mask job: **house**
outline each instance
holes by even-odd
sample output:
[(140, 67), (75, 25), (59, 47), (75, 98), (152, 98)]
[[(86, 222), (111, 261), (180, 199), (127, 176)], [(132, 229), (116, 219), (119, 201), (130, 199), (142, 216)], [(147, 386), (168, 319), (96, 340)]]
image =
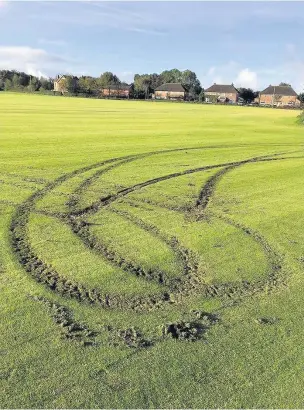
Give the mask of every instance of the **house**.
[(295, 92), (291, 86), (275, 86), (269, 85), (266, 89), (260, 92), (257, 100), (260, 105), (283, 106), (291, 106), (298, 107), (301, 103), (296, 92)]
[(101, 88), (100, 92), (102, 97), (106, 97), (123, 98), (130, 98), (131, 90), (132, 92), (132, 87), (131, 85), (123, 84), (114, 84), (107, 87)]
[(154, 98), (157, 99), (164, 99), (179, 100), (183, 100), (187, 99), (188, 95), (188, 93), (185, 87), (180, 83), (166, 83), (156, 88), (155, 91)]
[[(54, 91), (64, 93), (68, 92), (68, 91), (66, 87), (66, 80), (68, 76), (62, 75), (58, 75), (54, 81)], [(76, 90), (78, 78), (73, 76), (74, 77), (70, 77), (73, 79), (73, 85)]]
[(205, 90), (205, 101), (208, 102), (218, 102), (237, 103), (239, 97), (239, 93), (237, 89), (235, 88), (233, 84), (229, 85), (223, 85), (214, 83), (212, 86)]

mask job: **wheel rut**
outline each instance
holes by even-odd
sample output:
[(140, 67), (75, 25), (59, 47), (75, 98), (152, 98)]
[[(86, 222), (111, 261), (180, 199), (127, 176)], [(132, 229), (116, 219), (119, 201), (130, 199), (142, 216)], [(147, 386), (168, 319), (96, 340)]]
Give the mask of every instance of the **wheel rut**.
[[(165, 153), (192, 150), (202, 150), (208, 147), (193, 147), (191, 148), (166, 150), (109, 159), (101, 162), (84, 167), (63, 175), (34, 193), (25, 201), (17, 206), (11, 224), (11, 246), (19, 262), (23, 267), (36, 281), (45, 285), (51, 290), (65, 297), (73, 298), (80, 302), (98, 305), (102, 308), (132, 310), (139, 312), (147, 312), (157, 309), (163, 309), (166, 305), (179, 303), (183, 299), (195, 294), (210, 298), (216, 297), (225, 298), (240, 298), (253, 295), (266, 289), (272, 289), (282, 282), (281, 277), (283, 258), (271, 246), (263, 236), (256, 231), (224, 216), (212, 215), (242, 231), (260, 244), (270, 263), (271, 271), (266, 279), (261, 279), (251, 283), (247, 281), (209, 285), (204, 283), (198, 272), (198, 259), (194, 252), (181, 246), (177, 238), (168, 238), (155, 226), (149, 224), (125, 211), (109, 208), (113, 212), (118, 214), (167, 244), (174, 252), (183, 265), (183, 271), (180, 278), (173, 282), (169, 282), (162, 271), (148, 271), (138, 264), (132, 263), (100, 242), (90, 231), (90, 224), (85, 220), (88, 215), (95, 213), (104, 206), (108, 206), (134, 192), (157, 183), (181, 176), (218, 168), (220, 170), (210, 178), (202, 188), (195, 206), (198, 213), (198, 220), (202, 217), (206, 210), (220, 180), (230, 171), (245, 164), (290, 159), (285, 153), (281, 153), (238, 161), (204, 166), (173, 173), (148, 180), (119, 190), (113, 194), (105, 196), (83, 209), (79, 209), (79, 199), (85, 192), (88, 187), (103, 174), (130, 162), (150, 156)], [(167, 288), (162, 294), (130, 297), (121, 294), (109, 294), (99, 289), (91, 289), (76, 281), (68, 279), (60, 274), (52, 267), (39, 258), (32, 248), (28, 235), (28, 228), (29, 218), (32, 211), (57, 218), (69, 225), (74, 233), (82, 240), (86, 247), (98, 253), (108, 261), (128, 273), (156, 281)], [(73, 193), (68, 204), (70, 211), (66, 213), (51, 213), (47, 211), (36, 209), (36, 203), (59, 185), (73, 177), (95, 169), (95, 173), (83, 181)], [(191, 324), (177, 323), (168, 325), (167, 334), (176, 339), (177, 334), (186, 334), (185, 338), (191, 338), (192, 333), (196, 332)], [(117, 333), (128, 340), (138, 340), (141, 345), (141, 332), (128, 329)]]

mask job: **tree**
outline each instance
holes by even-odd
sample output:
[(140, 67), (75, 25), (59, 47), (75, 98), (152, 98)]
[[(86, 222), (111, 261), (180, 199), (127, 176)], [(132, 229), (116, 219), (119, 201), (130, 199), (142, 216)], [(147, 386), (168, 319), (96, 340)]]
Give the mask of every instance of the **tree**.
[(104, 72), (100, 77), (99, 83), (102, 88), (108, 88), (110, 85), (119, 84), (120, 82), (119, 78), (114, 74), (111, 72)]
[(40, 86), (40, 82), (39, 82), (38, 78), (34, 77), (31, 77), (29, 85), (27, 87), (28, 91), (33, 92), (37, 91), (38, 90)]
[(242, 98), (246, 103), (250, 103), (255, 99), (256, 95), (252, 89), (250, 88), (240, 88), (239, 90), (239, 94), (240, 98)]
[(13, 88), (19, 89), (17, 88), (19, 88), (21, 84), (20, 77), (16, 72), (13, 76), (12, 81)]
[(73, 75), (67, 75), (65, 78), (64, 83), (65, 89), (66, 87), (67, 92), (72, 94), (77, 92), (77, 78), (72, 76)]
[(153, 93), (154, 93), (156, 88), (160, 86), (162, 83), (161, 76), (159, 75), (160, 74), (154, 73), (150, 75), (150, 80), (151, 80), (150, 84), (150, 88)]
[(278, 85), (281, 86), (287, 86), (291, 87), (291, 84), (285, 83), (287, 82), (282, 82)]
[(160, 75), (162, 83), (162, 84), (167, 83), (175, 83), (182, 82), (182, 74), (180, 70), (176, 69), (170, 69), (172, 70), (167, 70), (163, 71)]
[(186, 70), (182, 72), (181, 73), (180, 77), (182, 85), (188, 90), (190, 98), (193, 99), (197, 99), (202, 89), (200, 82), (197, 77), (195, 72), (193, 72), (190, 70)]
[(7, 91), (11, 89), (12, 89), (12, 81), (10, 79), (6, 79), (4, 85), (4, 90)]
[(152, 83), (151, 75), (149, 74), (145, 74), (141, 75), (137, 74), (134, 77), (134, 85), (135, 95), (139, 98), (143, 98), (147, 99), (149, 96), (150, 90)]
[(30, 92), (36, 91), (42, 87), (47, 90), (53, 90), (53, 79), (40, 78), (26, 73), (13, 70), (0, 70), (0, 89), (9, 89), (13, 88), (17, 90), (23, 89)]
[(108, 89), (108, 95), (110, 98), (111, 94), (111, 86), (115, 85), (116, 86), (120, 84), (121, 83), (119, 79), (116, 75), (111, 72), (105, 72), (100, 76), (99, 83), (102, 89)]
[(165, 83), (181, 83), (187, 90), (189, 94), (192, 99), (197, 99), (202, 89), (199, 81), (195, 73), (190, 70), (181, 71), (177, 69), (170, 70), (166, 70), (159, 74), (155, 73), (151, 74), (136, 74), (134, 77), (134, 83), (135, 95), (139, 98), (147, 98), (150, 92), (154, 92), (156, 88)]
[(298, 96), (298, 98), (303, 105), (304, 101), (304, 91), (302, 94), (301, 92)]
[(79, 92), (84, 93), (91, 94), (95, 94), (98, 90), (98, 84), (97, 79), (89, 76), (83, 76), (79, 78), (78, 84)]
[(204, 89), (202, 89), (198, 97), (199, 102), (204, 102), (205, 100), (205, 94)]
[(49, 78), (47, 78), (41, 77), (40, 80), (40, 88), (43, 88), (45, 90), (53, 90), (54, 86), (53, 80)]

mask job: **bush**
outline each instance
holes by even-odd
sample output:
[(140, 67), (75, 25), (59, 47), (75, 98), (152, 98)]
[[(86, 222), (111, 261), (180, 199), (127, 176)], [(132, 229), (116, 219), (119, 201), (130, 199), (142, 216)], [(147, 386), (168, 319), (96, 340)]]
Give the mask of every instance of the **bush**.
[(298, 120), (299, 124), (304, 125), (304, 112), (303, 112), (298, 116)]

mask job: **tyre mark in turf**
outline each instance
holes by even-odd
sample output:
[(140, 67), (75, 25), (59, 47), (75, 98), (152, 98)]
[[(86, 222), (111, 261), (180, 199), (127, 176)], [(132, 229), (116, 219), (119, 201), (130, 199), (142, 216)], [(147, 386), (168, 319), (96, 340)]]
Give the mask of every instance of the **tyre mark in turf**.
[(130, 273), (148, 280), (153, 280), (162, 285), (169, 285), (166, 273), (159, 269), (159, 270), (150, 268), (146, 269), (139, 265), (127, 260), (127, 258), (123, 257), (116, 251), (115, 251), (105, 244), (91, 232), (90, 228), (93, 224), (78, 220), (73, 220), (69, 224), (73, 231), (77, 236), (81, 238), (82, 242), (90, 249), (95, 251), (105, 259), (111, 264), (119, 268), (128, 273)]
[[(68, 218), (69, 224), (73, 232), (79, 236), (87, 247), (96, 251), (100, 252), (103, 257), (109, 262), (125, 271), (145, 278), (146, 279), (154, 279), (160, 284), (164, 284), (171, 285), (170, 281), (168, 281), (164, 272), (157, 270), (149, 269), (148, 271), (138, 265), (136, 265), (126, 260), (108, 247), (92, 234), (89, 229), (90, 224), (86, 223), (85, 221), (74, 218), (70, 213)], [(73, 193), (73, 199), (69, 203), (70, 208), (75, 209), (77, 206), (78, 202), (76, 198), (79, 198), (79, 194), (95, 180), (104, 173), (111, 171), (111, 170), (124, 164), (138, 159), (157, 154), (158, 152), (155, 153), (141, 154), (132, 157), (128, 157), (124, 160), (115, 163), (104, 169), (99, 170), (89, 178), (85, 179)], [(170, 150), (170, 152), (175, 151), (184, 151), (184, 149), (179, 149), (175, 150)], [(75, 210), (74, 214), (78, 214), (80, 212)], [(193, 149), (202, 149), (197, 147)]]
[[(35, 253), (32, 249), (27, 234), (27, 228), (30, 213), (35, 210), (35, 206), (37, 202), (53, 189), (69, 179), (90, 170), (124, 159), (133, 160), (136, 156), (131, 155), (126, 157), (114, 158), (84, 167), (63, 175), (40, 190), (35, 192), (26, 200), (18, 206), (12, 219), (10, 230), (11, 232), (11, 244), (19, 262), (24, 268), (29, 273), (39, 282), (43, 283), (51, 289), (59, 293), (76, 299), (98, 304), (103, 307), (122, 308), (126, 307), (131, 309), (138, 310), (143, 307), (148, 310), (170, 300), (170, 296), (166, 292), (160, 296), (151, 295), (144, 298), (139, 297), (131, 298), (127, 300), (120, 295), (112, 295), (104, 294), (95, 289), (88, 289), (80, 283), (73, 282), (62, 276), (55, 270), (42, 261)], [(166, 150), (147, 153), (146, 155), (154, 155), (170, 152), (189, 150), (201, 150), (203, 147), (193, 147), (191, 148)], [(137, 155), (143, 157), (144, 154)]]
[[(249, 282), (245, 281), (242, 284), (228, 283), (220, 285), (205, 285), (202, 290), (205, 296), (226, 296), (230, 297), (234, 294), (237, 293), (241, 294), (245, 292), (248, 294), (250, 292), (256, 292)], [(285, 158), (269, 158), (269, 156), (265, 156), (258, 158), (254, 158), (247, 160), (230, 164), (228, 165), (233, 167), (252, 162), (277, 160)], [(190, 294), (186, 291), (190, 289), (193, 293), (194, 289), (198, 289), (197, 283), (194, 284), (189, 280), (186, 287), (182, 286), (179, 290), (176, 290), (177, 295), (183, 293)], [(77, 218), (71, 217), (70, 222), (72, 226), (78, 223)], [(148, 186), (146, 182), (136, 185), (136, 190), (144, 186)], [(148, 183), (150, 185), (152, 181), (155, 183), (161, 179), (162, 181), (164, 177), (153, 179), (154, 180), (149, 180)], [(106, 205), (119, 198), (115, 194), (111, 197), (112, 201), (106, 203)], [(125, 195), (134, 190), (127, 189), (123, 190)], [(95, 247), (94, 240), (90, 245), (90, 247)], [(80, 232), (80, 236), (83, 240), (87, 240), (87, 237), (83, 238)], [(193, 173), (193, 170), (188, 170), (184, 172), (189, 172)], [(201, 171), (201, 168), (195, 170), (196, 172)], [(271, 156), (273, 157), (275, 155), (283, 155), (281, 154), (275, 154)], [(215, 167), (223, 166), (221, 164)], [(168, 176), (172, 177), (172, 173)], [(95, 207), (93, 211), (97, 211)], [(101, 206), (99, 204), (98, 208)]]
[[(238, 166), (252, 162), (275, 161), (275, 160), (288, 159), (286, 158), (269, 158), (269, 155), (236, 162), (232, 162), (205, 166), (174, 173), (151, 179), (120, 190), (113, 194), (102, 197), (97, 201), (90, 205), (84, 208), (69, 214), (70, 217), (80, 217), (89, 214), (97, 213), (100, 208), (109, 204), (115, 201), (120, 198), (125, 196), (133, 192), (156, 183), (168, 180), (181, 176), (195, 173), (217, 168), (228, 167), (232, 169)], [(281, 154), (273, 154), (272, 157), (275, 155), (283, 155)]]
[(222, 146), (217, 147), (215, 146), (205, 146), (201, 147), (197, 147), (179, 148), (157, 151), (140, 154), (134, 155), (130, 155), (126, 157), (116, 158), (117, 163), (104, 169), (99, 170), (90, 177), (86, 179), (79, 185), (77, 189), (73, 191), (72, 196), (76, 196), (68, 202), (68, 206), (77, 213), (80, 211), (75, 209), (79, 203), (80, 196), (82, 192), (86, 189), (97, 179), (106, 172), (110, 171), (115, 168), (125, 164), (132, 161), (144, 158), (155, 155), (170, 153), (177, 152), (190, 151), (211, 149), (218, 148), (227, 148)]
[[(81, 168), (61, 176), (54, 181), (46, 185), (45, 187), (31, 195), (28, 199), (18, 206), (12, 219), (10, 230), (11, 230), (11, 244), (13, 249), (17, 256), (18, 260), (25, 270), (33, 276), (38, 282), (42, 282), (51, 289), (63, 295), (67, 295), (78, 300), (84, 300), (90, 303), (97, 303), (103, 306), (108, 306), (110, 302), (108, 295), (102, 294), (94, 289), (90, 291), (80, 284), (76, 282), (72, 282), (60, 275), (53, 269), (41, 260), (32, 249), (30, 243), (27, 233), (27, 227), (29, 220), (30, 213), (35, 210), (36, 202), (56, 187), (71, 178), (75, 176), (95, 168), (117, 161), (117, 157), (85, 167)], [(121, 301), (119, 297), (114, 296), (113, 305), (120, 305)]]
[[(222, 164), (217, 164), (219, 165), (201, 167), (180, 172), (157, 178), (143, 182), (132, 187), (121, 190), (118, 193), (107, 196), (105, 202), (103, 199), (86, 208), (85, 212), (82, 210), (70, 213), (67, 218), (68, 223), (73, 231), (89, 249), (97, 251), (112, 264), (113, 264), (127, 272), (149, 279), (153, 279), (161, 284), (172, 285), (166, 280), (166, 273), (153, 270), (152, 269), (148, 272), (143, 268), (130, 263), (126, 263), (125, 259), (120, 256), (115, 252), (111, 250), (91, 233), (89, 228), (90, 224), (84, 221), (82, 218), (89, 213), (97, 212), (101, 207), (113, 202), (122, 196), (124, 196), (133, 191), (155, 183), (182, 175), (195, 172), (200, 172), (212, 168), (217, 168), (223, 166)], [(115, 166), (115, 164), (103, 170), (97, 172), (97, 173), (102, 172), (103, 173), (112, 170)], [(134, 160), (134, 158), (127, 160), (128, 162)], [(121, 166), (120, 162), (117, 166)], [(83, 180), (83, 185), (86, 183)]]
[(223, 176), (232, 170), (243, 165), (256, 162), (263, 161), (270, 161), (278, 159), (274, 157), (285, 154), (286, 153), (277, 153), (279, 154), (268, 155), (259, 157), (255, 157), (247, 160), (235, 162), (230, 164), (225, 165), (225, 167), (213, 175), (208, 180), (204, 185), (199, 195), (199, 197), (195, 205), (201, 209), (199, 210), (204, 210), (208, 205), (209, 201), (215, 190), (218, 183)]
[[(207, 287), (205, 288), (205, 292), (206, 296), (221, 296), (232, 297), (236, 292), (240, 298), (244, 294), (246, 295), (253, 294), (259, 291), (265, 287), (265, 282), (259, 280), (257, 283), (251, 284), (243, 282), (243, 285), (224, 284), (219, 286)], [(240, 226), (238, 223), (238, 228), (242, 229), (248, 233), (248, 228)], [(273, 281), (269, 284), (271, 285), (275, 284)], [(250, 232), (250, 234), (254, 235), (254, 232)], [(231, 225), (234, 223), (230, 221)], [(127, 333), (127, 337), (130, 337)], [(259, 239), (261, 240), (261, 236)]]
[(154, 154), (141, 154), (143, 155), (132, 156), (134, 157), (129, 157), (126, 159), (119, 161), (118, 161), (112, 165), (104, 169), (99, 170), (96, 172), (91, 176), (83, 181), (72, 194), (72, 198), (67, 204), (71, 210), (75, 210), (76, 211), (79, 204), (80, 197), (84, 190), (87, 190), (92, 183), (105, 173), (110, 171), (118, 167), (126, 164), (132, 161), (133, 160), (137, 160), (141, 158), (144, 158), (148, 156)]
[(183, 277), (179, 278), (174, 278), (169, 285), (172, 291), (177, 290), (185, 280), (189, 281), (191, 277), (196, 277), (196, 281), (199, 282), (198, 273), (198, 256), (192, 251), (185, 247), (181, 245), (176, 237), (169, 238), (160, 231), (154, 224), (148, 223), (137, 217), (125, 211), (114, 209), (109, 209), (109, 210), (130, 221), (135, 225), (139, 227), (163, 242), (176, 253), (178, 260), (182, 261), (183, 269)]
[[(160, 284), (172, 285), (172, 281), (167, 279), (166, 273), (160, 270), (156, 270), (151, 268), (147, 270), (140, 266), (128, 261), (103, 243), (90, 232), (89, 228), (91, 224), (79, 219), (68, 218), (70, 226), (73, 232), (79, 236), (87, 247), (99, 252), (107, 261), (125, 271), (147, 279), (154, 279)], [(90, 177), (84, 180), (72, 194), (73, 198), (68, 204), (71, 209), (75, 209), (78, 205), (78, 201), (83, 190), (89, 186), (94, 181), (103, 174), (129, 162), (157, 154), (157, 153), (140, 154), (115, 163), (104, 169), (99, 170)], [(202, 148), (193, 148), (197, 150)], [(181, 152), (181, 149), (176, 150)]]
[(158, 308), (161, 303), (171, 300), (167, 291), (160, 295), (148, 295), (144, 297), (128, 297), (121, 295), (106, 293), (99, 289), (91, 289), (76, 281), (67, 278), (61, 275), (52, 267), (40, 259), (32, 249), (27, 233), (27, 226), (29, 221), (30, 211), (30, 204), (27, 202), (18, 207), (11, 224), (11, 240), (12, 248), (16, 254), (19, 262), (28, 273), (38, 282), (46, 285), (49, 289), (62, 295), (92, 304), (97, 304), (104, 308), (128, 309), (137, 310), (149, 310), (152, 308)]
[(225, 167), (209, 178), (202, 188), (200, 192), (199, 197), (195, 205), (201, 209), (199, 210), (204, 210), (208, 206), (210, 198), (214, 193), (216, 187), (218, 183), (223, 176), (234, 169), (247, 164), (257, 162), (271, 161), (280, 160), (291, 159), (295, 159), (303, 158), (302, 156), (298, 157), (278, 157), (278, 156), (287, 154), (285, 153), (280, 153), (276, 154), (259, 157), (254, 158), (225, 165)]
[[(282, 269), (283, 257), (273, 249), (267, 240), (257, 231), (238, 222), (233, 221), (232, 219), (222, 215), (211, 213), (211, 217), (217, 218), (230, 225), (244, 232), (245, 234), (250, 236), (263, 250), (269, 262), (271, 270), (266, 280), (258, 281), (254, 281), (255, 287), (259, 287), (263, 282), (263, 286), (267, 285), (269, 289), (283, 281), (280, 274)], [(196, 205), (199, 211), (198, 220), (203, 217), (211, 199), (215, 192), (217, 185), (224, 175), (236, 168), (256, 161), (255, 159), (244, 162), (240, 162), (232, 166), (228, 166), (218, 172), (210, 178), (208, 180), (201, 189)], [(248, 285), (253, 285), (248, 282)]]
[(233, 220), (224, 215), (216, 215), (217, 218), (222, 220), (226, 223), (232, 226), (241, 230), (246, 234), (251, 236), (253, 240), (255, 240), (262, 248), (269, 262), (271, 268), (271, 272), (268, 276), (268, 284), (271, 285), (271, 283), (276, 284), (279, 282), (282, 282), (283, 278), (281, 278), (279, 274), (282, 268), (284, 257), (274, 250), (265, 237), (263, 236), (257, 231), (251, 228)]
[[(84, 210), (77, 211), (76, 214), (79, 216), (75, 218), (75, 213), (71, 213), (68, 218), (69, 223), (73, 232), (78, 235), (84, 244), (89, 248), (99, 252), (110, 262), (121, 268), (125, 271), (144, 277), (147, 279), (155, 279), (161, 284), (166, 284), (171, 285), (171, 283), (167, 281), (164, 272), (154, 271), (152, 269), (148, 272), (143, 268), (127, 262), (115, 252), (111, 250), (91, 233), (89, 227), (90, 225), (79, 217), (88, 213), (97, 212), (101, 207), (109, 204), (133, 191), (144, 187), (167, 179), (176, 177), (188, 173), (199, 172), (203, 170), (223, 166), (223, 164), (217, 164), (219, 165), (201, 167), (196, 169), (192, 169), (149, 180), (133, 186), (119, 191), (116, 194), (110, 195), (91, 205)], [(246, 163), (266, 160), (270, 160), (269, 155), (232, 163), (231, 163), (208, 180), (207, 184), (200, 195), (200, 200), (206, 197), (209, 198), (209, 191), (212, 192), (212, 188), (215, 187), (217, 180), (229, 170)], [(273, 154), (272, 157), (275, 155), (282, 155), (280, 154)], [(112, 165), (110, 169), (114, 169)], [(273, 161), (275, 158), (271, 158)]]
[[(35, 254), (31, 248), (27, 235), (27, 226), (30, 213), (35, 206), (36, 202), (54, 188), (73, 176), (118, 160), (114, 158), (76, 170), (70, 173), (63, 175), (39, 191), (33, 194), (24, 202), (18, 207), (11, 223), (11, 239), (12, 247), (17, 255), (19, 261), (24, 267), (27, 272), (31, 273), (34, 278), (39, 282), (45, 283), (49, 288), (58, 292), (61, 294), (91, 303), (96, 303), (104, 307), (119, 308), (130, 308), (136, 310), (157, 308), (164, 303), (170, 303), (170, 297), (167, 292), (160, 296), (133, 297), (127, 300), (120, 295), (111, 295), (103, 294), (99, 291), (95, 289), (88, 289), (81, 284), (76, 282), (72, 282), (61, 276), (57, 272), (42, 261)], [(221, 289), (231, 288), (230, 284), (225, 284), (220, 289), (215, 286), (206, 287), (204, 294), (208, 296), (221, 295)], [(223, 165), (210, 166), (213, 167), (219, 167)], [(201, 168), (196, 170), (196, 172), (201, 171)], [(191, 169), (189, 173), (195, 172)], [(172, 173), (169, 178), (173, 178)], [(160, 154), (159, 150), (156, 154)], [(160, 180), (164, 179), (161, 176)], [(175, 151), (181, 151), (180, 149)]]

